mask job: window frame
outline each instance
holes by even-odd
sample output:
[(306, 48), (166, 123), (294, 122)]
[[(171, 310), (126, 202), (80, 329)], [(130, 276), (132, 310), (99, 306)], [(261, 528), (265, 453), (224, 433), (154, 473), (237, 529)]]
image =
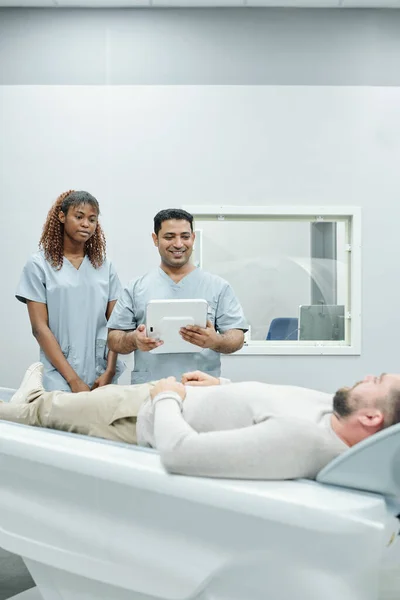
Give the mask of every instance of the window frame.
[(208, 205), (186, 205), (181, 207), (194, 216), (195, 224), (197, 220), (222, 220), (226, 217), (235, 217), (239, 220), (252, 220), (258, 217), (262, 220), (296, 221), (321, 222), (325, 221), (346, 222), (346, 250), (348, 254), (348, 265), (345, 331), (345, 341), (300, 341), (254, 340), (246, 341), (242, 349), (233, 354), (236, 355), (361, 355), (361, 208), (354, 206), (311, 206), (307, 205), (293, 206), (252, 206)]

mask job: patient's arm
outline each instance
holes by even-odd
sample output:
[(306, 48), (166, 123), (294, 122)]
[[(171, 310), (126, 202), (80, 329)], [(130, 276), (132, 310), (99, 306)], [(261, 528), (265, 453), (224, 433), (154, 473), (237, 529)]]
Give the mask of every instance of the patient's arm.
[(180, 406), (179, 397), (172, 393), (168, 398), (166, 392), (154, 399), (154, 441), (166, 469), (170, 472), (198, 476), (242, 478), (247, 479), (289, 479), (302, 477), (313, 478), (331, 460), (340, 453), (338, 446), (332, 445), (329, 434), (315, 424), (298, 419), (284, 418), (272, 418), (252, 426), (240, 429), (203, 433), (197, 433), (183, 419)]

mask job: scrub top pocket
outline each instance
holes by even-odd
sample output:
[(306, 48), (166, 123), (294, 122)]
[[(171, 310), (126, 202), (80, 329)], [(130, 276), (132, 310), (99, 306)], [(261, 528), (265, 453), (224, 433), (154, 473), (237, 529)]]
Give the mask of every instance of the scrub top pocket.
[(106, 341), (102, 339), (98, 339), (96, 342), (95, 354), (96, 360), (96, 373), (98, 376), (102, 375), (105, 371), (107, 367), (107, 346)]
[(63, 354), (66, 359), (75, 371), (80, 368), (79, 367), (79, 361), (78, 361), (75, 349), (71, 346), (70, 345), (65, 347), (61, 348)]
[[(107, 368), (108, 352), (109, 352), (106, 340), (98, 339), (96, 342), (95, 356), (96, 358), (96, 375), (99, 376), (103, 374)], [(126, 368), (125, 363), (118, 356), (115, 369), (115, 374), (112, 380), (112, 383), (117, 383), (119, 378)]]

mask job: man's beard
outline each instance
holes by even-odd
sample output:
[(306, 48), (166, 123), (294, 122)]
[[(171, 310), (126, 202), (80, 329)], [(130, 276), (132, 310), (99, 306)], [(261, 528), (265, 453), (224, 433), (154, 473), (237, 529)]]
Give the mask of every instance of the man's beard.
[(340, 417), (345, 417), (350, 415), (353, 411), (350, 405), (350, 395), (353, 388), (340, 388), (334, 396), (333, 401), (333, 410), (336, 415)]

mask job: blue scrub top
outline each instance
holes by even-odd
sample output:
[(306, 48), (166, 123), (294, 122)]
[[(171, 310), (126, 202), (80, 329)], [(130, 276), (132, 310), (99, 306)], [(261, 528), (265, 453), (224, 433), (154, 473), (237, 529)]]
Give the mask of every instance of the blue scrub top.
[[(45, 259), (43, 251), (39, 251), (28, 260), (23, 270), (16, 294), (17, 299), (24, 303), (28, 300), (47, 304), (49, 327), (57, 340), (64, 355), (77, 374), (91, 388), (95, 379), (105, 371), (107, 364), (107, 325), (106, 313), (108, 302), (117, 299), (121, 290), (121, 285), (112, 263), (106, 259), (101, 267), (95, 269), (86, 255), (78, 270), (64, 256), (62, 269), (57, 270)], [(47, 391), (58, 390), (71, 391), (67, 382), (49, 361), (41, 349), (40, 360), (45, 365), (43, 383)], [(120, 359), (117, 363), (115, 382), (125, 368), (124, 364)]]
[[(205, 299), (208, 303), (208, 318), (218, 332), (223, 333), (231, 329), (247, 330), (248, 326), (241, 306), (228, 282), (218, 276), (196, 268), (176, 284), (172, 279), (159, 267), (143, 276), (131, 281), (124, 289), (107, 324), (109, 329), (133, 330), (145, 322), (147, 304), (152, 299)], [(221, 366), (220, 354), (209, 349), (200, 349), (197, 353), (156, 354), (134, 350), (134, 368), (131, 378), (132, 383), (142, 383), (174, 375), (179, 381), (183, 373), (199, 369), (216, 377), (220, 376)]]

